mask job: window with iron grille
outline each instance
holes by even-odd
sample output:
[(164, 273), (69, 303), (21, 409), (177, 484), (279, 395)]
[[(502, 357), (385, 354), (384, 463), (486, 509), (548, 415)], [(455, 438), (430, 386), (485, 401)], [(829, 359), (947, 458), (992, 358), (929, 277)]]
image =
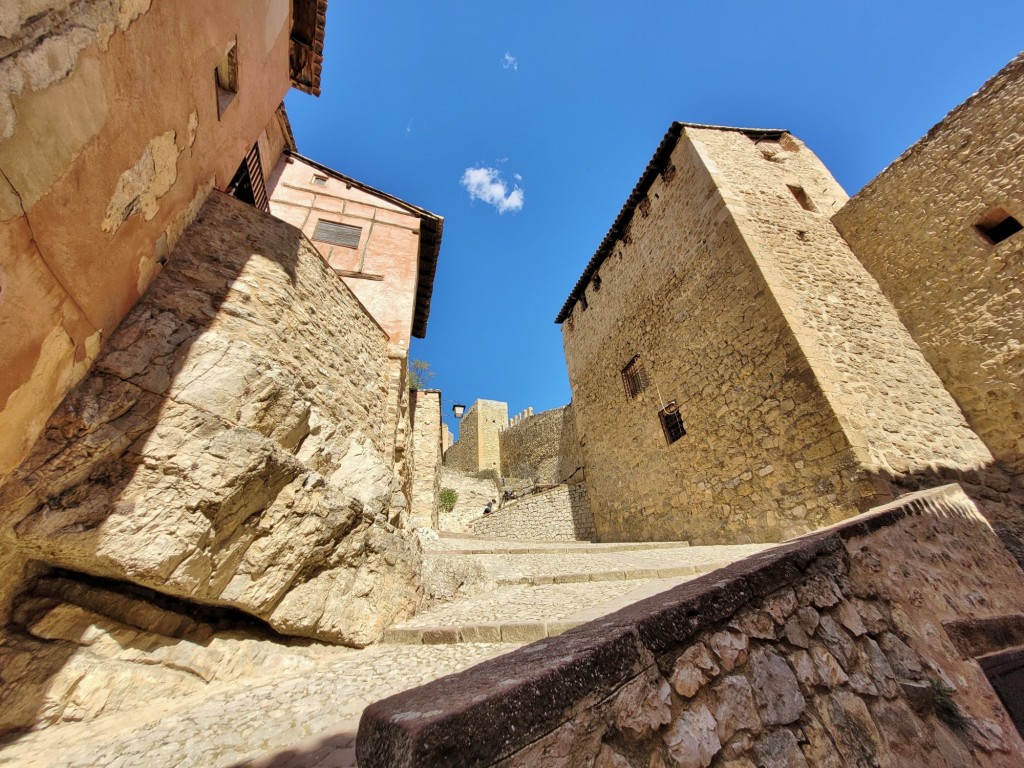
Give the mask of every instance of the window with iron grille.
[(627, 398), (632, 399), (649, 386), (649, 380), (641, 360), (638, 355), (632, 358), (623, 369), (621, 373)]
[(324, 220), (318, 220), (312, 239), (318, 241), (351, 248), (357, 248), (359, 244), (362, 228)]
[(659, 411), (659, 417), (667, 443), (672, 444), (686, 434), (684, 424), (675, 401), (671, 401)]

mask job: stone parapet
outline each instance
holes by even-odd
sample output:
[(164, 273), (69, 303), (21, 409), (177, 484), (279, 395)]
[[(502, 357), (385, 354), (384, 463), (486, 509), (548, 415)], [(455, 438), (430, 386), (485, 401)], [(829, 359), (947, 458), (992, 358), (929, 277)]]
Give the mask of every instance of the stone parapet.
[(361, 768), (418, 766), (645, 765), (707, 766), (723, 757), (742, 765), (775, 760), (779, 765), (962, 764), (1009, 767), (1018, 764), (1024, 742), (964, 643), (959, 648), (943, 627), (947, 624), (963, 637), (962, 622), (982, 622), (1022, 613), (1024, 601), (1017, 586), (1024, 575), (973, 504), (956, 485), (911, 495), (829, 528), (770, 549), (593, 622), (367, 707), (360, 722), (356, 751)]
[(596, 531), (587, 500), (585, 488), (581, 485), (562, 485), (507, 502), (497, 511), (472, 522), (468, 528), (474, 535), (527, 540), (565, 540), (596, 541)]

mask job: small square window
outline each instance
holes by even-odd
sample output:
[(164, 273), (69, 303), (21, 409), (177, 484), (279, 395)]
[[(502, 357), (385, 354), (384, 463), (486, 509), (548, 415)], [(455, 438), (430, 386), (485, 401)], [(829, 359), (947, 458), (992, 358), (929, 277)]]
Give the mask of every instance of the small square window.
[(659, 417), (667, 443), (672, 444), (686, 434), (684, 424), (675, 401), (671, 401), (659, 411)]
[(312, 184), (314, 185), (323, 187), (327, 185), (327, 177), (319, 175), (314, 175), (312, 179)]
[(797, 202), (804, 210), (811, 211), (816, 211), (816, 208), (810, 198), (802, 186), (787, 185), (787, 187)]
[(990, 212), (977, 223), (975, 227), (976, 231), (990, 244), (998, 244), (1018, 232), (1023, 228), (1019, 221), (1002, 208), (997, 208)]
[(215, 68), (215, 80), (219, 120), (238, 93), (237, 44), (233, 41), (224, 56)]
[(638, 355), (632, 358), (622, 370), (621, 373), (627, 398), (632, 400), (641, 392), (649, 386), (649, 380), (642, 362)]

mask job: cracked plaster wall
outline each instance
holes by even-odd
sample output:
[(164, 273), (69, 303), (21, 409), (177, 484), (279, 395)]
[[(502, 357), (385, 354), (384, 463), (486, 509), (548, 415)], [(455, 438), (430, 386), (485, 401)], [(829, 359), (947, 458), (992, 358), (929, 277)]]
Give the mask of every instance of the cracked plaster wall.
[[(224, 189), (253, 142), (279, 153), (283, 143), (274, 114), (289, 86), (287, 4), (279, 0), (207, 3), (191, 0), (153, 4), (148, 0), (17, 0), (0, 4), (0, 333), (5, 341), (0, 351), (0, 484), (30, 449), (45, 421), (67, 391), (83, 377), (108, 336), (156, 276), (175, 243), (214, 187)], [(237, 40), (240, 92), (221, 116), (211, 75), (224, 46)], [(264, 158), (265, 168), (274, 168), (275, 156)]]

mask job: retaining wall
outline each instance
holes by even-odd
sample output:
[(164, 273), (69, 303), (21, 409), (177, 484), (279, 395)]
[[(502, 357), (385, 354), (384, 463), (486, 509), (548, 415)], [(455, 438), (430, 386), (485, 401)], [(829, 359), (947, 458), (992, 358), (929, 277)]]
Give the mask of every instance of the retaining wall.
[(583, 484), (573, 486), (559, 485), (551, 489), (505, 503), (500, 510), (471, 523), (470, 529), (475, 535), (528, 540), (596, 541), (596, 532)]
[(442, 766), (687, 766), (816, 765), (1018, 766), (1024, 743), (975, 658), (1022, 642), (1023, 574), (969, 498), (955, 485), (911, 495), (842, 523), (768, 550), (583, 626), (371, 705), (362, 715), (356, 753), (361, 767)]

